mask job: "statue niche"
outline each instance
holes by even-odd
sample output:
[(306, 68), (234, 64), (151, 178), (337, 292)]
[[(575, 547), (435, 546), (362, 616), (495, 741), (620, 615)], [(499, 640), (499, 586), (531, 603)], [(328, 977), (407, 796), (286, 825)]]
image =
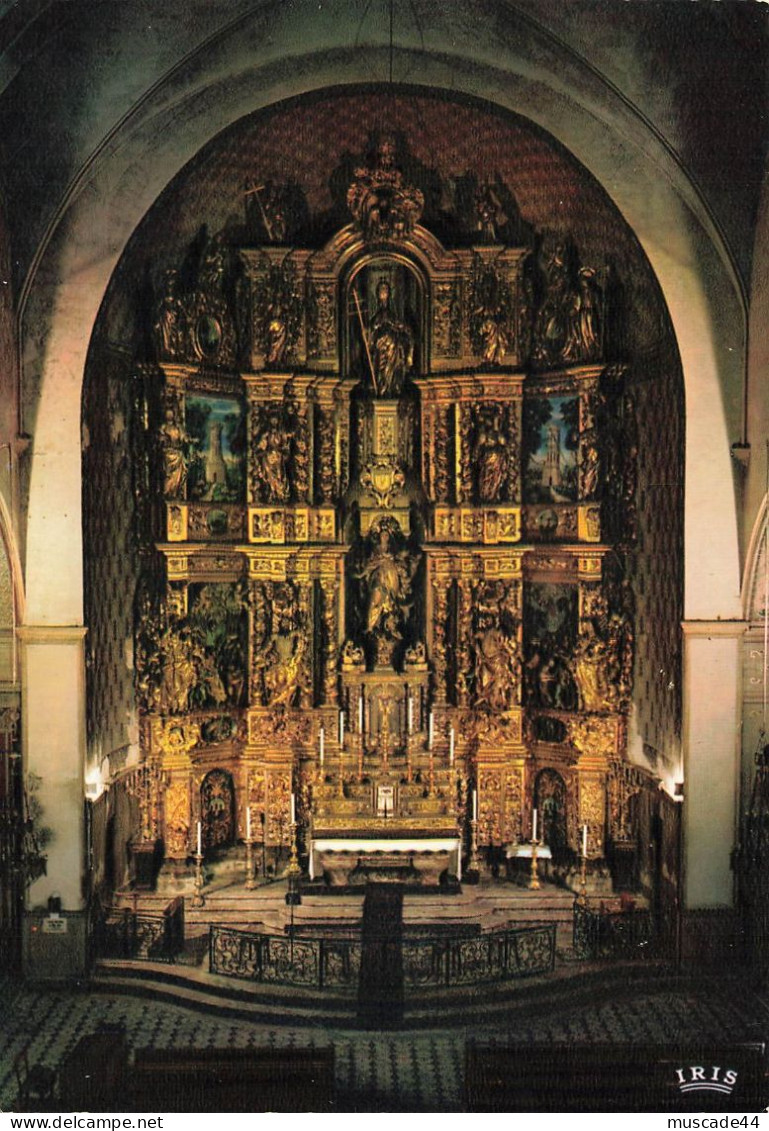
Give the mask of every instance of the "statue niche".
[(365, 394), (380, 399), (399, 399), (406, 390), (409, 380), (422, 370), (421, 336), (418, 331), (421, 302), (421, 289), (413, 271), (401, 263), (388, 259), (370, 262), (355, 274), (349, 287), (348, 324), (349, 373), (360, 377)]
[(408, 642), (410, 621), (414, 603), (413, 584), (421, 555), (408, 549), (398, 523), (391, 516), (383, 516), (374, 523), (364, 543), (362, 562), (353, 575), (360, 585), (358, 605), (361, 611), (359, 629), (359, 635), (365, 644), (369, 660), (377, 668), (392, 668)]

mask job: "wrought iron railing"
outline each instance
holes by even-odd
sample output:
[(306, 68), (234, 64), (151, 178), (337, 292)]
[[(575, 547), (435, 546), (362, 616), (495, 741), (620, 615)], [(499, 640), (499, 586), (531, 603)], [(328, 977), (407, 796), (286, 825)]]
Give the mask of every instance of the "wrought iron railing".
[(361, 956), (361, 939), (339, 938), (294, 938), (284, 935), (270, 935), (211, 925), (209, 939), (210, 972), (265, 983), (287, 984), (320, 988), (330, 987), (357, 988)]
[(593, 902), (576, 899), (574, 909), (573, 944), (575, 954), (578, 958), (593, 959), (641, 958), (650, 956), (656, 952), (657, 939), (655, 935), (653, 916), (648, 909), (624, 906), (616, 907), (604, 901)]
[(544, 924), (539, 926), (491, 931), (471, 938), (466, 938), (403, 941), (403, 968), (405, 985), (419, 988), (466, 985), (508, 980), (546, 973), (554, 968), (556, 924)]
[[(472, 937), (403, 940), (402, 947), (404, 986), (414, 988), (434, 988), (500, 981), (546, 973), (553, 969), (555, 956), (555, 924), (494, 931)], [(353, 991), (357, 989), (361, 962), (361, 940), (346, 938), (295, 938), (244, 931), (213, 925), (210, 929), (210, 972), (262, 983), (280, 983), (318, 988), (331, 987)]]
[(94, 950), (97, 957), (173, 962), (184, 948), (185, 937), (184, 918), (184, 899), (180, 895), (170, 902), (160, 915), (137, 913), (130, 908), (109, 910), (98, 917), (94, 927)]

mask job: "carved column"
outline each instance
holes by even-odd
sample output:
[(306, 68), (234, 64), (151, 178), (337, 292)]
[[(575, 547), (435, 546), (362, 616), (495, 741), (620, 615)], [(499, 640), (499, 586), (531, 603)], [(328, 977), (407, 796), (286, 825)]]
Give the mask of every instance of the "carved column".
[(311, 429), (310, 424), (309, 407), (306, 397), (297, 406), (295, 418), (296, 426), (293, 447), (294, 460), (292, 469), (293, 489), (297, 502), (311, 502), (312, 485), (310, 472), (312, 455)]
[(261, 668), (259, 662), (268, 630), (267, 610), (271, 598), (272, 582), (252, 579), (250, 583), (250, 675), (249, 704), (257, 706), (264, 705)]
[(329, 561), (323, 560), (321, 567), (320, 581), (321, 599), (321, 615), (323, 626), (322, 669), (322, 700), (327, 705), (338, 705), (338, 683), (337, 664), (341, 642), (340, 636), (341, 628), (340, 603), (344, 582), (342, 571), (342, 558), (336, 558)]
[(505, 487), (506, 500), (511, 503), (520, 503), (522, 499), (521, 472), (521, 463), (520, 459), (521, 441), (522, 400), (519, 396), (508, 404), (506, 412), (506, 423), (509, 457), (507, 476)]
[(299, 617), (299, 631), (305, 635), (305, 644), (298, 683), (298, 700), (297, 704), (300, 708), (313, 707), (313, 673), (312, 632), (313, 620), (312, 583), (308, 581), (297, 582)]
[(471, 458), (472, 411), (469, 403), (461, 402), (455, 406), (455, 455), (454, 466), (456, 503), (461, 504), (468, 504), (472, 502), (473, 488), (473, 480)]
[(471, 669), (472, 659), (472, 623), (473, 587), (470, 578), (462, 577), (457, 581), (456, 654), (457, 662), (456, 685), (456, 701), (458, 707), (466, 707), (469, 703), (469, 692), (466, 678)]
[(450, 583), (445, 563), (440, 563), (430, 555), (428, 566), (432, 605), (432, 613), (428, 623), (428, 630), (431, 634), (430, 645), (430, 655), (433, 671), (433, 691), (435, 706), (443, 706), (447, 703), (448, 637), (447, 629), (449, 613), (448, 588)]
[(315, 418), (315, 469), (314, 473), (315, 491), (315, 501), (322, 504), (329, 504), (334, 501), (338, 491), (336, 449), (336, 415), (333, 404), (316, 405)]
[(432, 467), (431, 471), (434, 501), (448, 503), (450, 496), (451, 483), (450, 468), (450, 434), (448, 417), (450, 412), (448, 408), (438, 404), (431, 412), (433, 445), (432, 454)]

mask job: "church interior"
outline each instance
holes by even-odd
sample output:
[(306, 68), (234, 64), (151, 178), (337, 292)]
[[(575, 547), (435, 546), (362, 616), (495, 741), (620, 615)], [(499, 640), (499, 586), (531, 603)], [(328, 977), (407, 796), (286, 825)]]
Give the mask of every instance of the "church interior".
[(769, 348), (768, 27), (763, 4), (593, 0), (367, 0), (129, 0), (28, 0), (0, 4), (0, 268), (0, 925), (8, 1015), (0, 1024), (0, 1110), (445, 1111), (690, 1110), (764, 1110), (769, 1092), (767, 965), (769, 958), (769, 615)]

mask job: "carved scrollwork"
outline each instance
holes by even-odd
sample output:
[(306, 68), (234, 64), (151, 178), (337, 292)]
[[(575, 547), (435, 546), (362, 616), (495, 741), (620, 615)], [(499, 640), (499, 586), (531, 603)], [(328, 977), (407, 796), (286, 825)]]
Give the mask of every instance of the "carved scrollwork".
[(433, 411), (434, 431), (433, 466), (432, 471), (434, 487), (435, 502), (448, 502), (450, 493), (450, 433), (448, 416), (449, 410), (443, 406), (439, 406)]
[(252, 700), (265, 706), (280, 707), (297, 707), (307, 702), (311, 687), (308, 677), (309, 645), (306, 601), (302, 599), (298, 585), (292, 582), (268, 582), (256, 582), (254, 629), (259, 636), (255, 642), (255, 653), (252, 669)]
[(458, 279), (446, 282), (436, 284), (433, 312), (433, 352), (438, 357), (454, 358), (461, 356), (462, 328), (461, 286)]
[(347, 192), (347, 205), (354, 219), (368, 240), (378, 240), (390, 238), (399, 239), (409, 234), (420, 219), (425, 199), (420, 190), (404, 181), (403, 174), (396, 164), (396, 143), (391, 135), (385, 134), (379, 139), (373, 163), (356, 169), (354, 179)]
[(327, 408), (316, 412), (317, 457), (316, 462), (316, 480), (318, 503), (328, 503), (334, 501), (337, 495), (337, 486), (335, 470), (335, 418), (333, 409)]
[(190, 851), (190, 833), (191, 825), (190, 802), (190, 782), (186, 780), (173, 780), (165, 790), (164, 801), (165, 848), (168, 856), (176, 859), (186, 857)]

